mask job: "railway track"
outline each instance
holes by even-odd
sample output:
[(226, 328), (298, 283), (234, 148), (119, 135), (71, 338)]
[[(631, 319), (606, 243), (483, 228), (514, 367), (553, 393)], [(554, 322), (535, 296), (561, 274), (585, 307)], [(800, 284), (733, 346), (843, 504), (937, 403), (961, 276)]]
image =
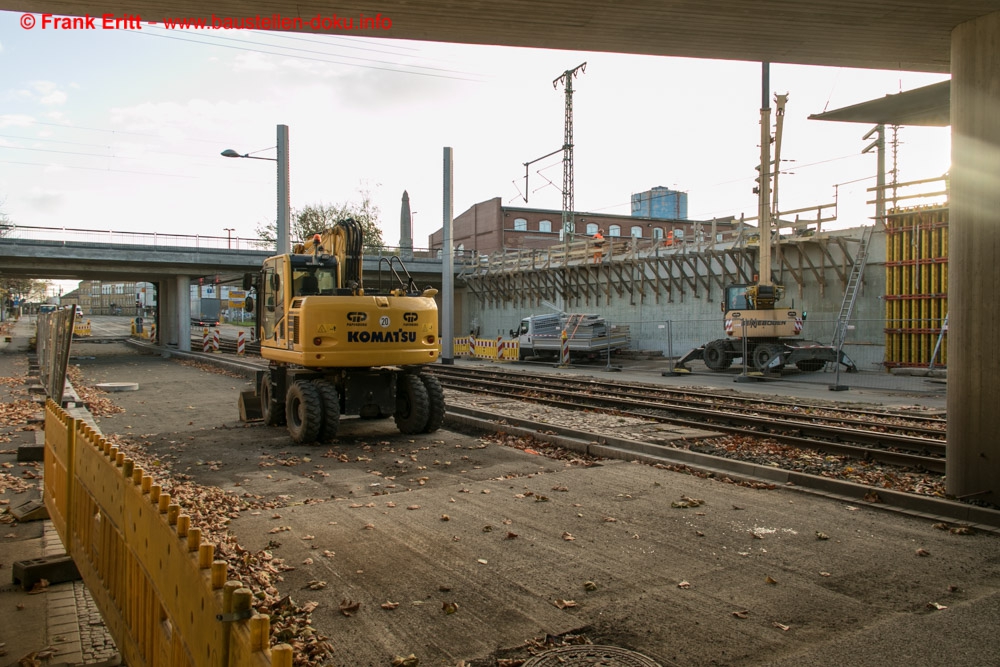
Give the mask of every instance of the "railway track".
[[(925, 516), (935, 516), (979, 526), (1000, 527), (1000, 511), (978, 504), (945, 499), (943, 482), (945, 419), (886, 409), (844, 409), (787, 400), (732, 396), (694, 388), (672, 388), (656, 385), (505, 371), (491, 368), (434, 365), (429, 368), (449, 390), (448, 422), (452, 427), (520, 434), (564, 450), (577, 451), (596, 456), (683, 467), (711, 475), (792, 486), (801, 491), (819, 493), (852, 502)], [(697, 443), (680, 437), (657, 438), (657, 421), (721, 433)], [(241, 360), (231, 354), (236, 345), (223, 343), (225, 355), (193, 353), (192, 357), (219, 361), (251, 372), (261, 367), (261, 357), (249, 353)], [(521, 400), (561, 407), (550, 411), (563, 416), (538, 419), (533, 409), (519, 406)], [(502, 397), (484, 409), (475, 394)], [(636, 417), (628, 427), (620, 424), (622, 416)], [(773, 440), (788, 446), (775, 449), (767, 442)], [(466, 393), (464, 401), (451, 392)], [(816, 450), (840, 456), (815, 454)]]
[(651, 385), (545, 376), (435, 365), (432, 370), (446, 388), (516, 398), (575, 410), (586, 409), (603, 411), (681, 426), (742, 435), (755, 434), (772, 438), (787, 445), (938, 473), (944, 473), (945, 461), (944, 419), (923, 416), (903, 417), (896, 413), (870, 410), (845, 411), (799, 405), (789, 401), (725, 396), (694, 390), (680, 390)]

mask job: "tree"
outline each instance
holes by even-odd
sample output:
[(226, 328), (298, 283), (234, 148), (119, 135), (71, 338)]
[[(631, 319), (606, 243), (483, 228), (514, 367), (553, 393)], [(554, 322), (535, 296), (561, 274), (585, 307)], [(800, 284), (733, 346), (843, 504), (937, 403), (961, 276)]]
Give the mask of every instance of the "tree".
[[(368, 252), (378, 252), (384, 248), (381, 230), (379, 226), (380, 209), (372, 200), (371, 191), (363, 187), (359, 191), (361, 202), (345, 202), (337, 204), (310, 204), (293, 212), (290, 228), (291, 241), (301, 241), (327, 229), (334, 227), (337, 222), (351, 218), (361, 224), (364, 235), (364, 250)], [(276, 221), (265, 225), (259, 225), (256, 230), (262, 245), (273, 245), (276, 240)]]

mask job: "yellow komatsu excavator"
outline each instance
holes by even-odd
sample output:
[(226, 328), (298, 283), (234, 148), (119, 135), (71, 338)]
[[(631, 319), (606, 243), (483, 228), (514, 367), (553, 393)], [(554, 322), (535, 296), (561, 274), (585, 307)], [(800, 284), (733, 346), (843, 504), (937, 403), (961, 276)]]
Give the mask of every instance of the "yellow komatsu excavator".
[(259, 274), (246, 274), (243, 288), (256, 290), (257, 299), (248, 298), (247, 309), (255, 311), (262, 357), (270, 361), (268, 370), (259, 372), (255, 391), (241, 394), (241, 414), (255, 413), (256, 401), (266, 424), (286, 424), (293, 441), (300, 443), (329, 441), (336, 436), (341, 415), (356, 415), (368, 419), (393, 417), (400, 432), (411, 434), (436, 431), (443, 422), (445, 411), (444, 393), (437, 379), (420, 370), (439, 359), (437, 289), (418, 289), (398, 257), (380, 258), (379, 284), (385, 268), (389, 286), (366, 291), (362, 281), (363, 233), (360, 224), (348, 219), (294, 247), (292, 253), (266, 258)]

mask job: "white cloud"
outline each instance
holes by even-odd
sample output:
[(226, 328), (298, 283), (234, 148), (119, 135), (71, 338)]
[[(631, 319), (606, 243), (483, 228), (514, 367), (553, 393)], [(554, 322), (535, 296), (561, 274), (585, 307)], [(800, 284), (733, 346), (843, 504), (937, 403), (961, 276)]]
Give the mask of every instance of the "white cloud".
[(21, 195), (31, 209), (38, 212), (51, 213), (60, 208), (65, 200), (65, 195), (58, 191), (44, 189), (38, 186), (34, 186), (26, 193)]
[(2, 114), (0, 117), (0, 128), (9, 127), (26, 127), (32, 125), (35, 121), (34, 117), (24, 114)]

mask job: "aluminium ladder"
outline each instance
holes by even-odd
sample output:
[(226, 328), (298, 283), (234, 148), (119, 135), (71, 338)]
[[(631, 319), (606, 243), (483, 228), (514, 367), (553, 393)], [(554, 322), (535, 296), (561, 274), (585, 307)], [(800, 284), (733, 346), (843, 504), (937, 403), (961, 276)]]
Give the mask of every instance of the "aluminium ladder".
[(851, 318), (863, 277), (863, 272), (867, 262), (870, 241), (874, 230), (874, 226), (864, 227), (859, 247), (850, 275), (848, 279), (843, 302), (837, 318), (833, 346), (837, 350), (838, 358), (847, 335)]

